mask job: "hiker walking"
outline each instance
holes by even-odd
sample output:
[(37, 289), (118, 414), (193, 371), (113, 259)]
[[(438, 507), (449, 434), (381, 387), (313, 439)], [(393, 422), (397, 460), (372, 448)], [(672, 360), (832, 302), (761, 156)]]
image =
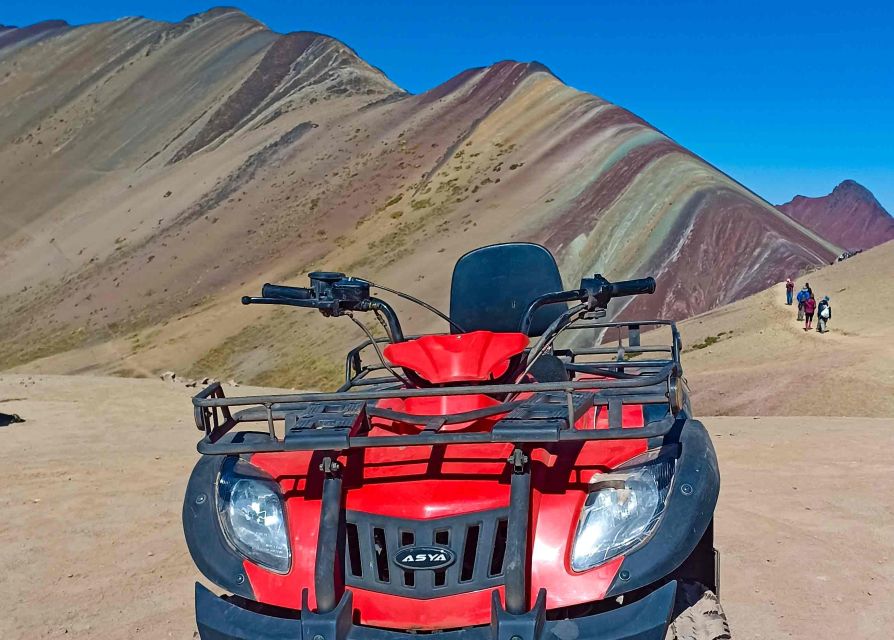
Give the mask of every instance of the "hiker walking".
[(828, 296), (825, 296), (819, 303), (817, 307), (817, 332), (824, 333), (828, 331), (827, 326), (828, 321), (831, 319), (831, 311), (830, 300)]
[(790, 307), (793, 303), (793, 299), (794, 283), (790, 278), (786, 278), (786, 304)]
[(815, 299), (811, 293), (804, 305), (805, 325), (804, 330), (807, 331), (812, 328), (812, 323), (817, 304)]
[(810, 292), (806, 284), (799, 292), (797, 295), (798, 308), (797, 321), (804, 321), (804, 306), (807, 300), (810, 296)]

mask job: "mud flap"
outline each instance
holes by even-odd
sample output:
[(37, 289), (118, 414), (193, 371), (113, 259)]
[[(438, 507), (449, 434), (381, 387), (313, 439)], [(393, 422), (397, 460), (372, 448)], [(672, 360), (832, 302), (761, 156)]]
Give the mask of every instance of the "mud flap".
[(537, 640), (541, 637), (545, 622), (545, 615), (546, 593), (545, 589), (540, 589), (534, 606), (530, 611), (520, 614), (509, 613), (502, 605), (498, 591), (493, 591), (492, 602), (491, 640)]
[(308, 592), (305, 588), (302, 595), (302, 608), (300, 624), (302, 637), (306, 640), (346, 640), (353, 627), (353, 595), (350, 590), (346, 590), (333, 609), (324, 613), (318, 613), (312, 612), (308, 605)]

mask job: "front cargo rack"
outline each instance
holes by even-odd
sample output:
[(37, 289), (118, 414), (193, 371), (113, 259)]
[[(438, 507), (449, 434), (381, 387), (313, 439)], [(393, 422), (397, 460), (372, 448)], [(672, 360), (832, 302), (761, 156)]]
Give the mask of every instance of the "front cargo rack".
[[(592, 330), (596, 347), (554, 349), (553, 354), (571, 375), (590, 374), (600, 378), (545, 382), (406, 388), (380, 364), (365, 365), (360, 354), (373, 343), (367, 340), (347, 353), (345, 383), (338, 391), (238, 397), (226, 398), (220, 384), (215, 382), (193, 397), (196, 426), (206, 434), (197, 446), (201, 454), (216, 455), (289, 451), (342, 451), (355, 448), (484, 443), (533, 443), (654, 438), (664, 437), (673, 428), (682, 403), (681, 341), (675, 324), (667, 320), (574, 323), (572, 330)], [(500, 403), (483, 409), (442, 415), (414, 415), (377, 406), (378, 400), (460, 395), (489, 395)], [(370, 418), (386, 419), (418, 426), (419, 433), (369, 436)], [(643, 428), (622, 428), (622, 409), (625, 404), (643, 405), (645, 419)], [(576, 428), (575, 422), (592, 407), (606, 411), (608, 428)], [(667, 326), (671, 333), (671, 344), (641, 345), (641, 328), (654, 329)], [(489, 431), (443, 430), (444, 425), (464, 423), (491, 417), (495, 422)], [(266, 423), (266, 431), (236, 429), (241, 426)], [(612, 331), (618, 333), (615, 347), (605, 341)], [(639, 359), (648, 353), (663, 356)]]

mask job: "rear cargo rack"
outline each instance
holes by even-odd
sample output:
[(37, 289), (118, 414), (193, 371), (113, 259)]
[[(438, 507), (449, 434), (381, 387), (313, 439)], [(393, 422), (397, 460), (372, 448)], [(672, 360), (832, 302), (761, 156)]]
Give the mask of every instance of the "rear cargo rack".
[[(355, 448), (486, 443), (510, 443), (514, 444), (649, 438), (664, 437), (673, 427), (682, 375), (679, 334), (673, 322), (660, 320), (616, 322), (578, 322), (572, 329), (594, 331), (596, 347), (555, 349), (553, 354), (560, 359), (569, 373), (599, 375), (600, 379), (404, 389), (393, 375), (380, 375), (386, 369), (380, 364), (365, 365), (360, 354), (373, 343), (366, 340), (347, 354), (345, 383), (337, 392), (226, 397), (219, 383), (211, 384), (193, 398), (196, 426), (206, 434), (197, 446), (201, 454), (216, 455), (287, 451), (342, 451)], [(378, 400), (460, 395), (488, 395), (500, 401), (498, 405), (472, 411), (437, 416), (409, 414), (376, 406)], [(369, 436), (370, 418), (376, 417), (421, 426), (420, 432), (407, 435)], [(648, 413), (643, 428), (622, 428), (622, 407), (629, 403), (659, 409)], [(575, 422), (593, 406), (607, 412), (608, 428), (576, 428)], [(671, 345), (641, 345), (641, 328), (670, 327)], [(491, 417), (495, 422), (490, 431), (442, 431), (443, 426)], [(236, 429), (242, 426), (266, 423), (266, 432)], [(604, 338), (616, 330), (617, 346), (608, 346)], [(645, 353), (665, 356), (640, 359)]]

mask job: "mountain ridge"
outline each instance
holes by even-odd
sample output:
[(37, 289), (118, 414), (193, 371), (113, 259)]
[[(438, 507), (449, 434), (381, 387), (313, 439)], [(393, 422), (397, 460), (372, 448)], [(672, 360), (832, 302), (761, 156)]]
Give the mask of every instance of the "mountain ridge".
[[(451, 262), (473, 247), (508, 240), (543, 242), (556, 256), (567, 284), (598, 271), (616, 279), (652, 274), (660, 277), (656, 295), (611, 309), (612, 314), (686, 317), (753, 293), (791, 273), (830, 261), (839, 249), (792, 220), (628, 110), (565, 85), (543, 64), (506, 61), (462, 72), (420, 95), (406, 93), (340, 42), (307, 33), (278, 35), (240, 12), (220, 11), (187, 24), (126, 20), (72, 28), (0, 54), (0, 152), (0, 225), (11, 238), (0, 250), (0, 342), (0, 368), (38, 362), (52, 370), (148, 374), (160, 368), (200, 368), (264, 382), (315, 384), (337, 375), (328, 358), (350, 338), (314, 317), (301, 316), (302, 333), (295, 339), (293, 320), (277, 311), (233, 308), (232, 301), (265, 281), (301, 281), (300, 274), (317, 267), (363, 274), (445, 306)], [(408, 322), (429, 324), (407, 309)]]
[(35, 41), (59, 31), (67, 29), (71, 26), (65, 20), (47, 20), (23, 27), (0, 25), (0, 51), (28, 41)]

